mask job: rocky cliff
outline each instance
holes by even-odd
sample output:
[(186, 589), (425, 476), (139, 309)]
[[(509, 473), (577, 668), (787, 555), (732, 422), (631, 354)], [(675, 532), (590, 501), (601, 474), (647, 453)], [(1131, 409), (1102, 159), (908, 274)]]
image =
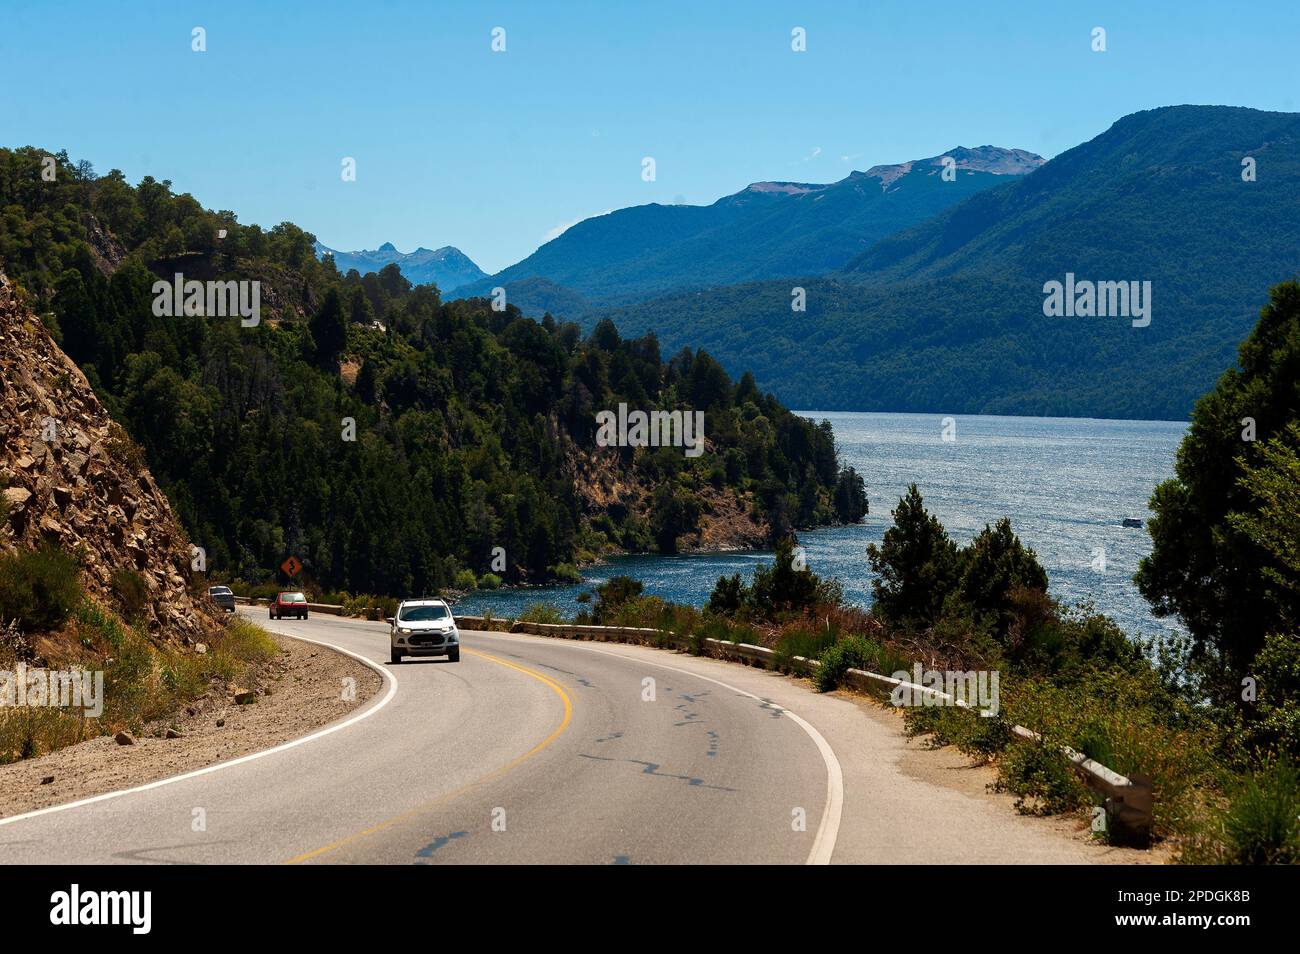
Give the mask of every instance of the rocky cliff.
[[(82, 557), (84, 589), (97, 601), (110, 606), (112, 572), (126, 567), (138, 572), (148, 590), (144, 613), (149, 635), (153, 640), (189, 643), (204, 641), (220, 623), (204, 596), (190, 593), (191, 548), (165, 497), (146, 468), (140, 450), (106, 412), (78, 367), (58, 348), (38, 318), (23, 305), (13, 286), (0, 274), (0, 484), (9, 518), (0, 527), (0, 549), (37, 546), (46, 540)], [(202, 594), (202, 582), (195, 580), (194, 593)]]
[[(621, 462), (618, 453), (612, 450), (583, 450), (566, 437), (564, 444), (566, 465), (585, 516), (590, 520), (603, 513), (621, 520), (624, 514), (634, 513), (649, 521), (655, 484), (634, 468)], [(716, 488), (705, 483), (694, 494), (701, 511), (696, 530), (680, 536), (677, 541), (679, 551), (685, 553), (765, 549), (773, 543), (771, 526), (756, 514), (752, 493), (740, 494), (732, 487)]]

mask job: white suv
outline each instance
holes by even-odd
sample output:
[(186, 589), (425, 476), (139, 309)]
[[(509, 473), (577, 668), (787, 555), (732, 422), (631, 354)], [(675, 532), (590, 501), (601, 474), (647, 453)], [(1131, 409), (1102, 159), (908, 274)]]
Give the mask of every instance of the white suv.
[(447, 656), (450, 662), (458, 662), (460, 653), (459, 633), (448, 604), (442, 599), (404, 600), (399, 606), (395, 617), (387, 620), (390, 625), (390, 659), (393, 664), (400, 663), (404, 656)]

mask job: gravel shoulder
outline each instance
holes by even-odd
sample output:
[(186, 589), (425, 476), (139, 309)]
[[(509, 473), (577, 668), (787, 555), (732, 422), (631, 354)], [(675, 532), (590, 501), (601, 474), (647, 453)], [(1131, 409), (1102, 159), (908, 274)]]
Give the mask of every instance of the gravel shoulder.
[(975, 761), (951, 746), (937, 748), (931, 745), (927, 736), (913, 737), (906, 736), (902, 714), (896, 709), (886, 706), (869, 696), (847, 690), (837, 690), (833, 695), (853, 702), (868, 720), (898, 733), (901, 741), (897, 764), (902, 774), (920, 783), (940, 787), (969, 799), (979, 801), (1015, 817), (1024, 826), (1052, 834), (1075, 844), (1091, 854), (1093, 863), (1127, 865), (1157, 865), (1171, 863), (1173, 853), (1168, 845), (1157, 845), (1147, 850), (1103, 845), (1093, 838), (1087, 820), (1080, 814), (1045, 816), (1022, 815), (1015, 809), (1015, 796), (994, 790), (998, 772), (992, 764)]
[[(253, 686), (258, 701), (240, 706), (229, 693), (213, 693), (196, 701), (168, 721), (149, 725), (133, 745), (121, 745), (111, 736), (100, 737), (35, 758), (0, 767), (0, 818), (145, 784), (269, 748), (328, 725), (364, 706), (383, 684), (382, 676), (359, 661), (327, 648), (275, 633), (271, 634), (282, 652), (263, 668)], [(180, 733), (178, 737), (166, 738), (168, 728)]]

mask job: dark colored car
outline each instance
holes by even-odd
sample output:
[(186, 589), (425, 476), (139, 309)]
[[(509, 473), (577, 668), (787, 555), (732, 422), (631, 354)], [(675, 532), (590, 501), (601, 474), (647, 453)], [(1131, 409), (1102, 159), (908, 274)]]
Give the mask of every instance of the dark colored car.
[(226, 611), (231, 613), (235, 612), (235, 601), (233, 592), (228, 586), (213, 586), (208, 589), (209, 597), (212, 603), (218, 607)]
[(304, 620), (308, 618), (308, 608), (306, 596), (301, 592), (280, 592), (269, 606), (269, 619), (281, 619), (287, 616)]

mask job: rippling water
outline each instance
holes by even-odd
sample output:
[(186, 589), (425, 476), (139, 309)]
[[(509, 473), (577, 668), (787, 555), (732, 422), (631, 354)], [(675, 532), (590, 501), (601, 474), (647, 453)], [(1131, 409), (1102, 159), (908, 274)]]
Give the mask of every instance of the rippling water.
[[(1052, 594), (1072, 604), (1087, 600), (1132, 632), (1151, 633), (1174, 630), (1174, 621), (1156, 619), (1130, 580), (1140, 558), (1151, 550), (1146, 530), (1121, 527), (1124, 517), (1148, 518), (1147, 501), (1155, 485), (1171, 475), (1176, 449), (1186, 429), (1185, 423), (979, 416), (956, 418), (956, 441), (942, 441), (940, 415), (799, 412), (811, 418), (831, 420), (844, 462), (856, 467), (866, 481), (871, 513), (861, 525), (800, 533), (810, 568), (822, 575), (839, 577), (851, 602), (870, 605), (870, 572), (864, 555), (867, 543), (880, 541), (891, 520), (890, 512), (909, 483), (917, 483), (929, 508), (960, 543), (969, 542), (986, 524), (1008, 515), (1021, 539), (1035, 550), (1050, 576)], [(529, 602), (545, 601), (570, 616), (580, 609), (576, 595), (617, 574), (640, 578), (648, 592), (676, 602), (702, 606), (719, 575), (740, 572), (746, 576), (772, 556), (759, 552), (676, 556), (627, 556), (584, 570), (585, 585), (517, 589), (473, 594), (457, 605), (457, 613), (475, 614), (487, 608), (499, 616), (515, 615)], [(1105, 571), (1092, 568), (1104, 552)]]

